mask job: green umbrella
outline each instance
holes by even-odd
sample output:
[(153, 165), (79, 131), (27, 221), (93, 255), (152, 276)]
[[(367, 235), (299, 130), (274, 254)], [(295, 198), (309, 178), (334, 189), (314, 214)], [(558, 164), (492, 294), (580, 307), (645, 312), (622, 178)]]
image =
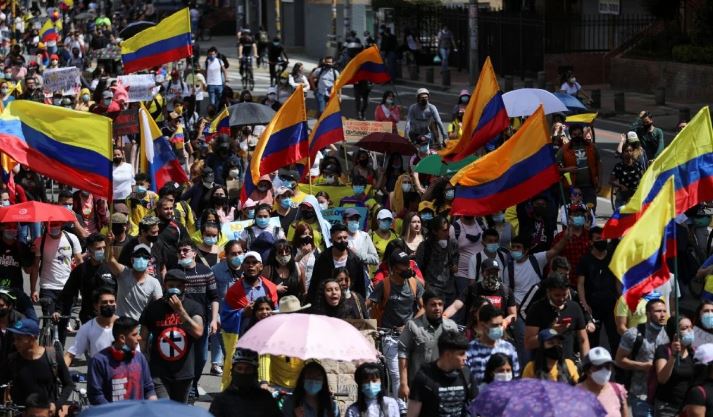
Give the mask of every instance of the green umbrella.
[(456, 162), (450, 164), (443, 161), (443, 159), (438, 155), (434, 154), (426, 157), (419, 162), (414, 169), (416, 173), (420, 173), (441, 176), (449, 176), (454, 174), (459, 170), (477, 159), (477, 158), (473, 155)]

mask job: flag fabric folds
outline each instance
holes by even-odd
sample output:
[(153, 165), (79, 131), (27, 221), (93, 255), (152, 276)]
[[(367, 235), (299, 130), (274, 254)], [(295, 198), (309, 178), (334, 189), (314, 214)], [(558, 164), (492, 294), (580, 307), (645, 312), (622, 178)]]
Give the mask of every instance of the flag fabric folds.
[(309, 158), (313, 162), (318, 151), (330, 145), (338, 142), (344, 140), (344, 135), (340, 105), (339, 93), (329, 99), (322, 114), (311, 132), (309, 139)]
[(125, 73), (131, 73), (157, 66), (191, 56), (192, 50), (189, 8), (184, 8), (161, 21), (156, 25), (140, 32), (121, 43), (122, 60)]
[(0, 117), (0, 149), (16, 161), (39, 173), (71, 186), (93, 193), (98, 197), (112, 199), (112, 126), (111, 119), (87, 112), (81, 112), (24, 100), (15, 100), (9, 104)]
[(702, 201), (713, 200), (713, 132), (709, 107), (704, 107), (696, 115), (653, 162), (644, 173), (634, 194), (627, 204), (615, 210), (613, 214), (604, 227), (603, 236), (608, 239), (622, 236), (643, 214), (659, 192), (669, 177), (675, 177), (676, 216)]
[(624, 297), (631, 311), (635, 311), (639, 300), (645, 295), (668, 281), (670, 274), (666, 259), (676, 256), (675, 223), (675, 188), (673, 176), (668, 178), (648, 209), (624, 236), (617, 247), (612, 257), (609, 267), (613, 274), (622, 282)]
[(449, 147), (439, 153), (449, 162), (455, 162), (473, 154), (478, 149), (494, 139), (509, 126), (509, 121), (498, 82), (490, 59), (488, 56), (482, 68), (476, 85), (470, 100), (464, 112), (461, 137), (454, 147)]
[(478, 216), (490, 214), (531, 198), (559, 180), (559, 174), (552, 147), (542, 106), (540, 106), (518, 131), (500, 147), (463, 168), (454, 175), (450, 182), (456, 187), (451, 213), (455, 215)]
[[(165, 183), (171, 181), (175, 181), (181, 183), (185, 183), (189, 181), (188, 176), (177, 159), (169, 141), (162, 133), (146, 108), (142, 105), (139, 111), (139, 126), (141, 143), (140, 164), (141, 171), (149, 174), (152, 190), (156, 191), (162, 188)], [(183, 136), (182, 130), (178, 135)]]
[(258, 183), (260, 176), (273, 172), (282, 167), (295, 163), (308, 156), (308, 129), (303, 89), (300, 84), (289, 98), (285, 101), (268, 125), (257, 142), (250, 164), (250, 173), (254, 185)]
[(229, 121), (230, 117), (230, 113), (227, 107), (217, 115), (211, 123), (209, 129), (209, 133), (206, 137), (206, 142), (210, 143), (215, 136), (219, 134), (225, 134), (230, 135), (231, 131)]
[(335, 83), (332, 90), (332, 96), (336, 95), (345, 85), (354, 84), (362, 80), (370, 81), (376, 84), (385, 84), (391, 80), (377, 46), (371, 46), (362, 51), (349, 61), (342, 71), (339, 77)]
[(52, 20), (48, 18), (45, 22), (41, 28), (39, 33), (40, 39), (44, 42), (52, 41), (56, 41), (60, 38), (61, 24), (61, 20), (58, 20), (56, 24), (52, 22)]

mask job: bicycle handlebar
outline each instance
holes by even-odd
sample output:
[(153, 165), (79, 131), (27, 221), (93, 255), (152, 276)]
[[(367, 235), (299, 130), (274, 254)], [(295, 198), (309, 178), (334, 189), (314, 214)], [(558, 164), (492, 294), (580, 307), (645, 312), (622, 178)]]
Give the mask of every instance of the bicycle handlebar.
[[(38, 316), (38, 320), (53, 320), (54, 318), (55, 317), (51, 315), (47, 316), (43, 315), (44, 316)], [(60, 314), (59, 319), (70, 319), (74, 318), (73, 316), (69, 315), (61, 315)]]

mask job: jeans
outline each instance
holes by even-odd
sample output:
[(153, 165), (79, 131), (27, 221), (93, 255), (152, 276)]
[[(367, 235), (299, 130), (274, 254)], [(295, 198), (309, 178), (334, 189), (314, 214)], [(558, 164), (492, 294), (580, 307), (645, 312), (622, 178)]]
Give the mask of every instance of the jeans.
[(330, 96), (317, 92), (316, 91), (315, 96), (318, 106), (318, 115), (321, 115), (324, 110), (325, 106), (326, 108), (326, 103)]
[(193, 381), (193, 387), (197, 389), (199, 381), (202, 375), (204, 367), (207, 361), (208, 357), (208, 335), (210, 331), (210, 326), (204, 326), (204, 332), (200, 339), (196, 343), (194, 351), (194, 365), (195, 375)]
[(153, 381), (156, 394), (159, 399), (164, 399), (169, 398), (174, 401), (187, 404), (189, 391), (192, 383), (192, 379), (184, 379), (178, 380), (167, 377), (154, 377)]
[(209, 337), (210, 348), (211, 352), (211, 364), (218, 365), (222, 366), (224, 359), (224, 350), (222, 337), (221, 330)]
[[(42, 314), (45, 316), (49, 316), (54, 313), (59, 302), (61, 291), (62, 290), (40, 289), (39, 294), (40, 300), (42, 307)], [(64, 347), (67, 334), (67, 328), (69, 321), (68, 319), (60, 319), (57, 324), (58, 336), (60, 342)], [(47, 301), (43, 303), (41, 299), (46, 299)]]
[(222, 95), (223, 89), (223, 85), (208, 85), (207, 90), (209, 97), (209, 103), (217, 109), (217, 106), (220, 101)]
[(397, 400), (401, 414), (406, 413), (406, 403), (404, 400), (400, 399), (398, 394), (400, 377), (398, 358), (398, 348), (399, 338), (395, 336), (389, 335), (382, 338), (382, 353), (386, 359), (386, 363), (391, 381), (391, 392), (389, 396)]
[(632, 410), (632, 417), (653, 417), (653, 411), (650, 405), (646, 400), (642, 400), (631, 395), (629, 395), (628, 401), (630, 406)]
[(450, 52), (450, 48), (440, 48), (439, 50), (439, 54), (441, 58), (441, 66), (442, 70), (447, 70), (449, 65), (448, 60)]
[(525, 322), (522, 318), (518, 317), (515, 321), (513, 326), (514, 344), (517, 351), (518, 357), (518, 362), (521, 364), (527, 364), (529, 361), (529, 351), (525, 347)]

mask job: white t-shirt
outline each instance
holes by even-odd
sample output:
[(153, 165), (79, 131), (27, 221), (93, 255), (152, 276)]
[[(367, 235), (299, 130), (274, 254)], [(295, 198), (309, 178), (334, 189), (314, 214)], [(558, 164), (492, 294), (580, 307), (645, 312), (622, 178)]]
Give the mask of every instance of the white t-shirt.
[(86, 355), (88, 360), (102, 350), (110, 346), (113, 342), (112, 327), (105, 328), (98, 324), (95, 318), (81, 325), (75, 337), (74, 344), (67, 351), (76, 357), (83, 354)]
[[(469, 263), (474, 254), (483, 250), (482, 235), (484, 232), (476, 220), (472, 225), (463, 224), (459, 218), (456, 222), (460, 225), (460, 232), (457, 238), (458, 247), (460, 255), (459, 258), (457, 277), (470, 277), (469, 272)], [(449, 232), (451, 239), (456, 240), (455, 227), (452, 225)], [(468, 237), (477, 240), (473, 243)]]
[[(527, 256), (523, 262), (514, 262), (514, 266), (513, 270), (514, 276), (514, 290), (513, 290), (516, 303), (519, 305), (527, 293), (534, 285), (539, 283), (540, 279)], [(547, 260), (547, 256), (545, 251), (544, 251), (533, 254), (539, 266), (540, 272), (543, 273)], [(507, 286), (509, 277), (506, 277), (505, 282)]]
[(132, 191), (133, 175), (133, 169), (131, 164), (123, 162), (118, 166), (113, 166), (113, 200), (123, 200), (129, 197)]
[(134, 277), (132, 270), (127, 267), (119, 275), (117, 279), (117, 315), (130, 317), (138, 321), (142, 313), (149, 302), (161, 298), (163, 295), (161, 284), (157, 279), (147, 275), (143, 282), (139, 283)]
[(561, 85), (560, 90), (570, 95), (576, 95), (581, 89), (581, 85), (577, 82), (574, 83), (574, 85), (570, 85), (569, 83), (565, 82)]
[[(72, 270), (72, 261), (73, 255), (81, 255), (81, 245), (78, 239), (74, 234), (63, 231), (58, 239), (52, 238), (48, 233), (45, 237), (44, 250), (42, 254), (42, 266), (39, 281), (41, 289), (58, 290), (62, 290), (69, 277)], [(34, 243), (35, 253), (38, 254), (42, 246), (42, 241), (43, 237), (39, 236)]]
[(222, 68), (223, 64), (220, 58), (216, 57), (213, 61), (207, 60), (206, 75), (206, 85), (223, 85)]

